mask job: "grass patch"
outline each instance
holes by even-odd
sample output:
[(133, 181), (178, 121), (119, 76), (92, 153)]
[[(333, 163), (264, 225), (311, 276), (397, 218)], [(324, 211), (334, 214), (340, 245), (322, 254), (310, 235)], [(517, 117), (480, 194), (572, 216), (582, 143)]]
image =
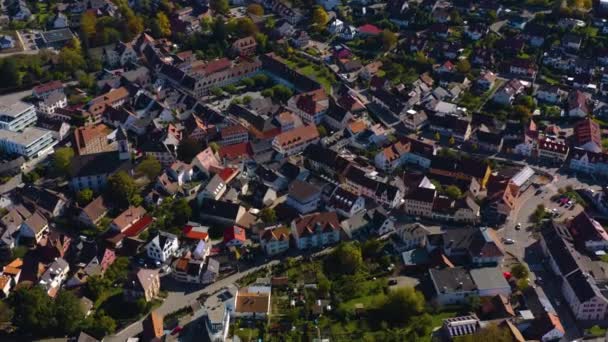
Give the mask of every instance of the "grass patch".
[(589, 335), (592, 337), (603, 337), (606, 335), (607, 329), (601, 327), (597, 325), (595, 325), (588, 329), (585, 329), (585, 335)]

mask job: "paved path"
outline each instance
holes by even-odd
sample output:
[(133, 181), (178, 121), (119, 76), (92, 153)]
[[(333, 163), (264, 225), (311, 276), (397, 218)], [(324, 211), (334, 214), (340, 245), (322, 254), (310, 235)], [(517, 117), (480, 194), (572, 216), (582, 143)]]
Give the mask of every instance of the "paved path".
[[(199, 290), (191, 292), (179, 291), (169, 292), (168, 296), (164, 301), (161, 306), (156, 309), (157, 312), (164, 316), (186, 306), (187, 306), (194, 302), (203, 294), (211, 294), (216, 292), (228, 285), (234, 284), (236, 281), (250, 273), (254, 272), (262, 268), (270, 267), (279, 263), (279, 260), (273, 260), (261, 266), (251, 268), (245, 271), (231, 275)], [(130, 337), (140, 334), (143, 330), (142, 322), (148, 315), (124, 329), (113, 336), (109, 336), (104, 339), (104, 341), (115, 342), (124, 342)]]

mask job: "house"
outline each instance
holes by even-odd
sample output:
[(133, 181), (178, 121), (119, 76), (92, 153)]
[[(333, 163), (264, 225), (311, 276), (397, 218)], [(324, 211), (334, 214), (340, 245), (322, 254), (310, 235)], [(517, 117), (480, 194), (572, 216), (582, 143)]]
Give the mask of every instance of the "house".
[(65, 196), (61, 193), (48, 189), (36, 186), (29, 185), (21, 189), (19, 195), (25, 205), (34, 208), (42, 214), (48, 219), (61, 215), (65, 210), (68, 201)]
[(592, 174), (597, 176), (608, 177), (608, 153), (586, 151), (580, 148), (574, 148), (570, 156), (570, 162), (569, 166), (572, 170), (588, 174)]
[(437, 156), (432, 159), (429, 172), (430, 172), (429, 179), (434, 175), (469, 181), (472, 179), (476, 179), (481, 188), (485, 188), (492, 172), (491, 168), (482, 161), (478, 159), (462, 159), (460, 160)]
[(456, 337), (473, 334), (481, 329), (480, 321), (474, 313), (473, 315), (455, 317), (444, 319), (443, 322), (442, 328), (451, 339)]
[(227, 247), (236, 246), (241, 246), (245, 243), (247, 239), (246, 237), (246, 233), (245, 229), (235, 226), (225, 228), (223, 238), (223, 242)]
[(179, 281), (188, 283), (199, 284), (201, 283), (201, 275), (204, 263), (203, 260), (197, 260), (184, 257), (176, 259), (173, 264), (172, 269), (172, 274), (173, 278)]
[(451, 138), (453, 137), (457, 142), (464, 142), (470, 139), (472, 128), (468, 117), (459, 115), (442, 113), (437, 113), (429, 118), (429, 128), (443, 136)]
[(544, 159), (555, 162), (564, 162), (567, 158), (569, 150), (569, 146), (564, 143), (556, 141), (552, 141), (548, 139), (539, 139), (537, 147), (537, 153), (539, 158)]
[(291, 40), (294, 46), (295, 47), (300, 49), (304, 48), (308, 45), (310, 41), (310, 37), (306, 31), (302, 30), (295, 32)]
[(202, 172), (208, 175), (212, 168), (221, 168), (221, 163), (219, 159), (213, 150), (209, 147), (195, 156), (195, 157), (192, 161), (191, 165), (196, 167)]
[(61, 108), (65, 108), (67, 105), (67, 98), (64, 93), (56, 92), (48, 96), (43, 99), (37, 104), (38, 112), (44, 115), (48, 116), (52, 118), (62, 118), (61, 116), (55, 115), (56, 109)]
[(443, 233), (440, 226), (428, 226), (418, 223), (413, 223), (409, 224), (396, 224), (395, 227), (396, 234), (400, 239), (404, 249), (409, 250), (421, 247), (430, 247), (429, 238), (433, 236), (441, 236)]
[(561, 42), (562, 47), (568, 50), (576, 52), (576, 51), (580, 50), (581, 46), (582, 46), (583, 38), (582, 36), (574, 33), (568, 32), (562, 37)]
[(134, 302), (141, 298), (148, 302), (157, 297), (160, 291), (160, 285), (159, 270), (145, 269), (140, 269), (131, 273), (124, 285), (123, 297), (126, 302)]
[(531, 79), (536, 77), (537, 71), (537, 67), (535, 61), (530, 59), (514, 58), (516, 59), (511, 60), (509, 64), (509, 72), (515, 75)]
[[(143, 341), (160, 341), (165, 334), (163, 324), (164, 317), (156, 311), (152, 311), (148, 317), (142, 322), (143, 332), (143, 336), (142, 334)], [(95, 342), (93, 341), (82, 341), (78, 340), (77, 342)]]
[(316, 143), (319, 141), (319, 134), (315, 125), (305, 125), (293, 129), (289, 131), (281, 133), (272, 140), (272, 146), (274, 150), (286, 156), (297, 154), (303, 151), (308, 145)]
[(221, 141), (222, 146), (230, 145), (235, 144), (245, 143), (249, 141), (249, 135), (248, 130), (244, 127), (240, 125), (233, 125), (222, 128), (220, 131)]
[(215, 174), (209, 181), (202, 191), (198, 193), (197, 198), (198, 202), (200, 203), (206, 199), (209, 198), (209, 199), (218, 200), (223, 196), (227, 189), (226, 183), (224, 181), (219, 175), (220, 174)]
[(312, 184), (296, 179), (289, 186), (287, 199), (286, 203), (302, 214), (306, 214), (316, 210), (318, 208), (321, 197), (321, 190)]
[(102, 196), (99, 196), (92, 201), (83, 208), (78, 218), (80, 222), (84, 223), (85, 225), (92, 226), (96, 225), (107, 213), (109, 209), (108, 208)]
[(115, 151), (105, 152), (79, 156), (74, 157), (70, 166), (71, 170), (70, 188), (76, 192), (80, 191), (86, 188), (96, 191), (101, 191), (105, 186), (110, 175), (122, 171), (130, 171), (132, 167), (130, 148), (125, 145), (129, 142), (126, 140), (119, 140), (119, 150)]
[(287, 104), (288, 109), (302, 118), (303, 122), (306, 124), (312, 124), (317, 125), (321, 123), (325, 114), (329, 107), (329, 98), (323, 88), (322, 88), (309, 92), (301, 93), (290, 98)]
[(356, 195), (345, 189), (339, 186), (334, 190), (334, 191), (329, 199), (326, 204), (326, 208), (329, 210), (335, 211), (339, 214), (344, 217), (350, 218), (355, 214), (365, 209), (365, 201), (364, 196)]
[(563, 101), (564, 93), (558, 86), (542, 85), (538, 87), (535, 95), (536, 99), (543, 102), (551, 104), (559, 104)]
[(0, 49), (10, 49), (15, 47), (15, 42), (14, 38), (8, 35), (4, 35), (0, 36)]
[(253, 36), (246, 36), (248, 37), (241, 38), (234, 41), (231, 46), (233, 53), (239, 56), (246, 56), (244, 57), (255, 55), (257, 47), (257, 42)]
[(235, 309), (231, 314), (238, 318), (257, 319), (267, 320), (271, 312), (271, 291), (269, 286), (258, 286), (254, 285), (246, 288), (242, 288), (237, 291), (235, 299)]
[(496, 103), (504, 105), (508, 105), (512, 104), (516, 96), (522, 93), (524, 89), (524, 84), (520, 81), (516, 79), (512, 79), (496, 92), (492, 98), (492, 101), (496, 102)]
[(440, 305), (463, 304), (467, 303), (469, 297), (473, 296), (486, 297), (491, 297), (500, 294), (508, 297), (511, 293), (511, 288), (505, 279), (498, 267), (495, 268), (491, 267), (471, 269), (470, 271), (462, 267), (452, 267), (454, 268), (434, 269), (429, 270), (430, 279), (432, 283), (434, 292), (434, 301)]
[(474, 23), (466, 26), (465, 27), (464, 33), (467, 38), (475, 41), (479, 40), (485, 36), (488, 33), (489, 29), (486, 25), (478, 23)]
[(204, 284), (208, 284), (212, 283), (216, 281), (219, 275), (220, 269), (220, 265), (219, 261), (213, 258), (208, 258), (204, 269), (201, 278), (201, 283)]
[(52, 29), (60, 29), (69, 27), (69, 22), (68, 18), (64, 13), (58, 12), (50, 19), (51, 26)]
[(269, 227), (260, 232), (260, 242), (263, 249), (267, 255), (271, 256), (279, 254), (284, 252), (288, 250), (290, 246), (291, 230), (287, 227)]
[(466, 227), (464, 228), (452, 228), (444, 230), (443, 239), (443, 250), (445, 255), (455, 260), (459, 260), (477, 265), (500, 265), (504, 258), (503, 248), (496, 235), (492, 229), (485, 227), (471, 228), (473, 227)]
[(141, 219), (142, 219), (147, 212), (144, 208), (140, 206), (136, 207), (131, 206), (117, 216), (110, 224), (110, 228), (116, 230), (120, 232), (124, 232)]
[(161, 231), (153, 238), (148, 243), (145, 248), (147, 255), (150, 259), (165, 263), (171, 259), (177, 252), (179, 248), (179, 241), (176, 235)]
[(578, 252), (574, 246), (573, 238), (566, 226), (554, 222), (542, 228), (540, 242), (543, 255), (549, 259), (549, 264), (553, 273), (561, 279), (561, 291), (577, 321), (605, 319), (608, 308), (608, 300), (602, 292), (592, 272), (593, 263), (588, 257)]
[(49, 296), (54, 298), (63, 282), (66, 278), (70, 268), (66, 260), (58, 258), (50, 264), (46, 270), (42, 275), (39, 280), (39, 284), (43, 287)]
[(574, 90), (568, 94), (567, 103), (568, 115), (571, 117), (575, 116), (576, 117), (586, 117), (591, 113), (589, 105), (589, 96), (579, 90)]
[(480, 76), (476, 81), (476, 87), (481, 93), (488, 91), (493, 88), (495, 83), (497, 79), (497, 75), (491, 71), (486, 70), (482, 72)]
[(107, 64), (111, 66), (123, 66), (129, 63), (135, 63), (137, 60), (137, 54), (132, 43), (119, 42), (113, 50), (104, 50), (104, 59)]
[(590, 217), (584, 210), (568, 223), (568, 228), (574, 243), (592, 253), (599, 251), (605, 251), (608, 247), (608, 234), (599, 222)]
[(340, 241), (341, 225), (335, 212), (319, 212), (305, 215), (295, 219), (291, 223), (291, 233), (295, 241), (297, 248), (301, 250), (307, 249), (316, 248), (336, 243)]
[(49, 224), (46, 218), (37, 211), (36, 211), (22, 223), (19, 229), (19, 241), (21, 242), (22, 239), (26, 239), (29, 241), (33, 241), (36, 245), (48, 231), (49, 227)]
[(602, 153), (602, 133), (600, 125), (596, 122), (590, 118), (586, 118), (579, 121), (574, 125), (573, 137), (574, 135), (574, 143), (576, 147), (579, 147), (586, 151), (598, 153)]
[(200, 209), (201, 215), (201, 219), (210, 221), (221, 225), (232, 226), (235, 222), (238, 223), (246, 213), (245, 208), (237, 204), (222, 201), (218, 201), (211, 199), (205, 199), (202, 203)]

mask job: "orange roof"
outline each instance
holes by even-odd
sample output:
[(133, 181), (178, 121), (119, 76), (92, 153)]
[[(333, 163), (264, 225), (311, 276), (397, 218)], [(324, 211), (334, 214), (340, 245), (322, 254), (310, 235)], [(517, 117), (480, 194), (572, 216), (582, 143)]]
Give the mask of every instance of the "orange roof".
[(226, 183), (228, 183), (230, 181), (237, 175), (238, 171), (238, 170), (231, 168), (227, 168), (229, 167), (225, 168), (220, 172), (219, 171), (218, 176)]
[(365, 121), (361, 120), (357, 120), (350, 123), (349, 124), (349, 128), (351, 132), (355, 134), (359, 133), (363, 131), (367, 128), (367, 125)]
[(309, 141), (318, 138), (319, 136), (316, 126), (312, 125), (308, 125), (306, 126), (301, 126), (286, 132), (280, 134), (276, 136), (276, 140), (280, 146), (283, 146), (291, 144), (297, 141)]
[(201, 230), (189, 225), (186, 225), (183, 230), (183, 233), (186, 238), (197, 240), (202, 240), (206, 241), (207, 240), (209, 236), (207, 232)]
[(565, 334), (565, 330), (558, 316), (555, 315), (551, 313), (547, 313), (547, 315), (550, 321), (556, 329)]
[(11, 279), (11, 277), (6, 275), (0, 275), (0, 289), (4, 289), (7, 284), (10, 283)]

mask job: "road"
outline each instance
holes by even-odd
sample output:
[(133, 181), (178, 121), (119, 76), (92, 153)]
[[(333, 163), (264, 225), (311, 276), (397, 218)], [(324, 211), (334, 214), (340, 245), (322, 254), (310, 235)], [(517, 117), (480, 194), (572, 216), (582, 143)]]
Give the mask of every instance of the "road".
[[(268, 263), (229, 276), (199, 290), (190, 292), (186, 292), (186, 285), (183, 289), (176, 291), (171, 291), (160, 307), (155, 310), (163, 316), (189, 305), (197, 300), (201, 295), (214, 293), (226, 286), (234, 284), (236, 281), (250, 273), (254, 272), (262, 268), (270, 267), (279, 263), (279, 260), (273, 260)], [(143, 330), (142, 322), (148, 315), (119, 332), (115, 335), (106, 337), (103, 341), (116, 342), (124, 342), (130, 337), (140, 334)]]

